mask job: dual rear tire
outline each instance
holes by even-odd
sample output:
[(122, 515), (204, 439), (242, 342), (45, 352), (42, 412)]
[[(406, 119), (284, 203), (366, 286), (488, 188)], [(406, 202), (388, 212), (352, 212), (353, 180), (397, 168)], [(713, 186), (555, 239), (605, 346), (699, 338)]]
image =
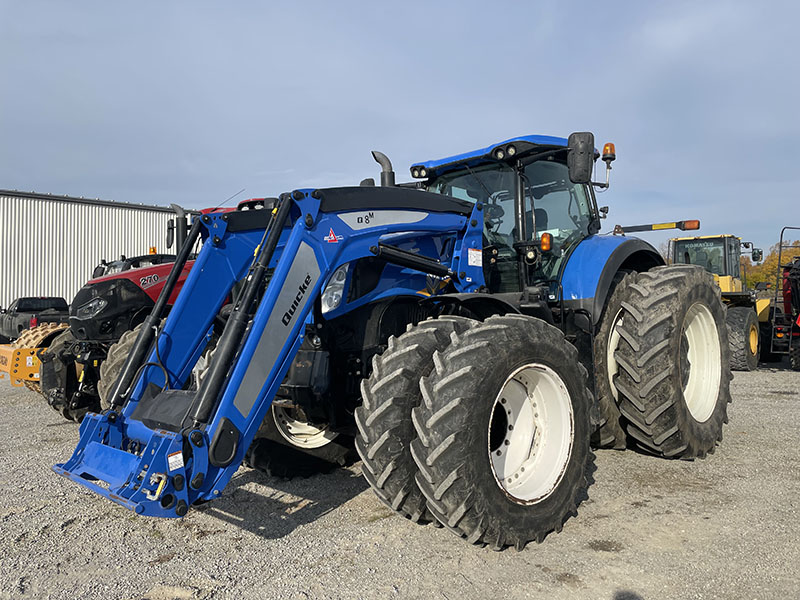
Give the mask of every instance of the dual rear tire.
[(364, 404), (356, 413), (359, 431), (356, 444), (365, 464), (365, 476), (382, 501), (413, 521), (434, 519), (471, 543), (489, 544), (497, 549), (512, 545), (520, 549), (532, 540), (541, 541), (550, 531), (559, 531), (586, 493), (592, 456), (589, 448), (591, 395), (587, 385), (587, 373), (577, 360), (577, 352), (558, 329), (531, 317), (510, 315), (491, 317), (482, 323), (446, 317), (421, 323), (391, 342), (384, 356), (375, 358), (373, 375), (363, 385)]
[[(365, 477), (383, 502), (412, 521), (435, 520), (469, 542), (486, 544), (498, 550), (508, 546), (522, 547), (560, 529), (586, 495), (593, 456), (590, 449), (592, 396), (575, 347), (566, 341), (561, 331), (543, 321), (520, 315), (493, 316), (481, 322), (450, 318), (425, 321), (390, 342), (388, 351), (375, 358), (373, 375), (362, 386), (364, 404), (356, 412), (359, 433), (355, 444), (363, 460)], [(622, 448), (631, 444), (663, 457), (689, 459), (706, 457), (721, 439), (730, 399), (729, 349), (725, 313), (716, 284), (703, 269), (691, 266), (658, 267), (646, 273), (630, 273), (619, 279), (606, 308), (595, 343), (596, 391), (602, 422), (593, 442)]]

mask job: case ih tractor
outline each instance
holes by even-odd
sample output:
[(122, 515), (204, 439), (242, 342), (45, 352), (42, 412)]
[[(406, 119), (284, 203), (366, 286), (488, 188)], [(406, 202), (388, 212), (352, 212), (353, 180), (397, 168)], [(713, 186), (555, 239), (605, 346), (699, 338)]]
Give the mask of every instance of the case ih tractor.
[(731, 365), (732, 370), (751, 371), (757, 369), (759, 357), (769, 351), (770, 299), (758, 299), (754, 291), (747, 288), (746, 273), (741, 274), (741, 257), (743, 249), (749, 249), (753, 260), (758, 263), (763, 256), (763, 251), (733, 235), (723, 235), (675, 238), (670, 240), (672, 264), (693, 264), (701, 266), (711, 273), (720, 289), (722, 299), (728, 307), (727, 316), (728, 335), (730, 347)]
[[(83, 418), (78, 445), (69, 460), (54, 467), (55, 472), (143, 516), (182, 517), (193, 504), (218, 498), (245, 457), (257, 466), (299, 469), (305, 460), (337, 462), (354, 438), (366, 478), (379, 497), (396, 512), (418, 523), (438, 521), (469, 542), (520, 548), (561, 528), (585, 494), (592, 455), (589, 439), (599, 425), (601, 445), (624, 446), (627, 441), (660, 456), (687, 459), (706, 457), (720, 440), (730, 394), (725, 310), (710, 274), (696, 265), (665, 266), (653, 246), (634, 238), (599, 234), (600, 220), (593, 189), (592, 170), (597, 157), (592, 134), (572, 134), (569, 139), (528, 135), (447, 159), (414, 164), (416, 183), (397, 185), (387, 157), (373, 153), (383, 167), (380, 186), (302, 189), (281, 196), (273, 210), (210, 213), (196, 219), (171, 273), (129, 351), (111, 391), (109, 409)], [(196, 239), (205, 242), (167, 318), (165, 310)], [(229, 296), (234, 298), (220, 336), (215, 323)], [(615, 154), (609, 144), (602, 155), (609, 168)]]

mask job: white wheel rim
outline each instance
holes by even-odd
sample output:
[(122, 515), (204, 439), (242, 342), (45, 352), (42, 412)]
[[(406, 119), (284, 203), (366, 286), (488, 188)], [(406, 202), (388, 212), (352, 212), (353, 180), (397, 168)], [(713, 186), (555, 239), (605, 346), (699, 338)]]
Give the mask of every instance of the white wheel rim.
[(713, 316), (708, 308), (697, 302), (688, 309), (684, 323), (684, 331), (688, 345), (688, 353), (687, 357), (690, 367), (689, 376), (683, 391), (686, 404), (693, 418), (699, 422), (706, 422), (713, 414), (716, 404), (721, 378), (721, 351), (717, 329)]
[(326, 445), (335, 439), (338, 435), (338, 433), (330, 431), (326, 425), (322, 427), (318, 427), (307, 422), (298, 420), (292, 417), (289, 411), (281, 407), (272, 405), (271, 410), (275, 424), (281, 436), (291, 444), (297, 447), (310, 449), (319, 448)]
[(551, 494), (563, 478), (573, 448), (574, 422), (572, 402), (564, 382), (554, 370), (542, 364), (529, 364), (515, 370), (505, 381), (494, 403), (488, 430), (488, 448), (492, 470), (496, 482), (509, 498), (520, 504), (532, 504), (542, 501)]
[(610, 391), (614, 399), (618, 402), (618, 391), (614, 383), (614, 377), (618, 372), (618, 364), (615, 358), (615, 353), (618, 347), (621, 337), (619, 329), (623, 322), (621, 307), (614, 317), (609, 335), (607, 346), (607, 351), (606, 364)]

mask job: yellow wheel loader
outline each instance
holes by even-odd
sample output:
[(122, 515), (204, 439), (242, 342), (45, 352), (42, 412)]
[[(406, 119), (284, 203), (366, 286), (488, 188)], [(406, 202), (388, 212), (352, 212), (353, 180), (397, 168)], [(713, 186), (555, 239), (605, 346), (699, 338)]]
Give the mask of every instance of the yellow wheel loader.
[[(757, 299), (755, 291), (747, 289), (746, 274), (741, 273), (741, 254), (748, 250), (756, 263), (763, 257), (763, 250), (753, 247), (752, 242), (742, 242), (740, 237), (729, 234), (674, 238), (669, 241), (672, 264), (691, 264), (701, 266), (711, 273), (720, 289), (722, 298), (728, 307), (726, 322), (728, 327), (732, 370), (751, 371), (757, 368), (760, 355), (769, 351), (770, 311), (770, 298)], [(761, 339), (768, 341), (762, 353)]]

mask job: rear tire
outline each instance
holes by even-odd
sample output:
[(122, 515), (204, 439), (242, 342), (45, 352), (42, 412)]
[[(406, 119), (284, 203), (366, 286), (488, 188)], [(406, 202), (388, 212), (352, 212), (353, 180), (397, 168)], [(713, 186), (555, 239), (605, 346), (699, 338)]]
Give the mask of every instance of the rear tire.
[(710, 274), (700, 267), (691, 265), (655, 268), (639, 275), (624, 306), (625, 316), (619, 331), (622, 338), (616, 353), (619, 370), (614, 382), (619, 393), (621, 413), (627, 422), (626, 430), (643, 449), (665, 457), (689, 459), (705, 457), (722, 438), (722, 427), (727, 421), (727, 405), (731, 400), (730, 391), (729, 347), (725, 322), (725, 308), (720, 299), (720, 291)]
[(450, 344), (450, 335), (454, 332), (461, 333), (478, 322), (464, 317), (444, 316), (437, 319), (429, 319), (416, 325), (409, 325), (406, 332), (398, 337), (389, 337), (387, 350), (374, 358), (372, 375), (361, 384), (363, 404), (354, 411), (359, 432), (356, 438), (356, 448), (363, 462), (363, 475), (377, 495), (386, 505), (413, 522), (428, 522), (434, 519), (426, 509), (426, 500), (416, 483), (417, 468), (411, 453), (410, 445), (416, 435), (410, 412), (421, 403), (420, 378), (429, 375), (433, 368), (433, 352), (442, 351)]
[(752, 371), (757, 369), (760, 351), (760, 330), (756, 313), (752, 308), (742, 307), (730, 307), (727, 312), (726, 321), (730, 350), (730, 365), (732, 370), (741, 371)]
[(423, 403), (411, 412), (418, 438), (412, 444), (412, 452), (419, 471), (416, 479), (432, 513), (442, 524), (471, 543), (485, 543), (498, 550), (512, 544), (520, 550), (531, 540), (541, 542), (550, 531), (559, 531), (586, 493), (592, 456), (589, 446), (591, 398), (586, 369), (580, 364), (576, 349), (565, 340), (561, 331), (540, 320), (520, 315), (494, 316), (462, 333), (454, 333), (448, 349), (433, 354), (434, 371), (420, 382)]
[(602, 423), (592, 436), (592, 444), (596, 447), (622, 450), (626, 449), (626, 434), (621, 421), (621, 414), (618, 407), (618, 393), (613, 383), (613, 379), (619, 369), (614, 355), (620, 340), (618, 328), (624, 316), (622, 305), (630, 293), (630, 286), (636, 282), (637, 273), (629, 273), (619, 279), (604, 309), (599, 328), (594, 340), (594, 360), (595, 392)]

